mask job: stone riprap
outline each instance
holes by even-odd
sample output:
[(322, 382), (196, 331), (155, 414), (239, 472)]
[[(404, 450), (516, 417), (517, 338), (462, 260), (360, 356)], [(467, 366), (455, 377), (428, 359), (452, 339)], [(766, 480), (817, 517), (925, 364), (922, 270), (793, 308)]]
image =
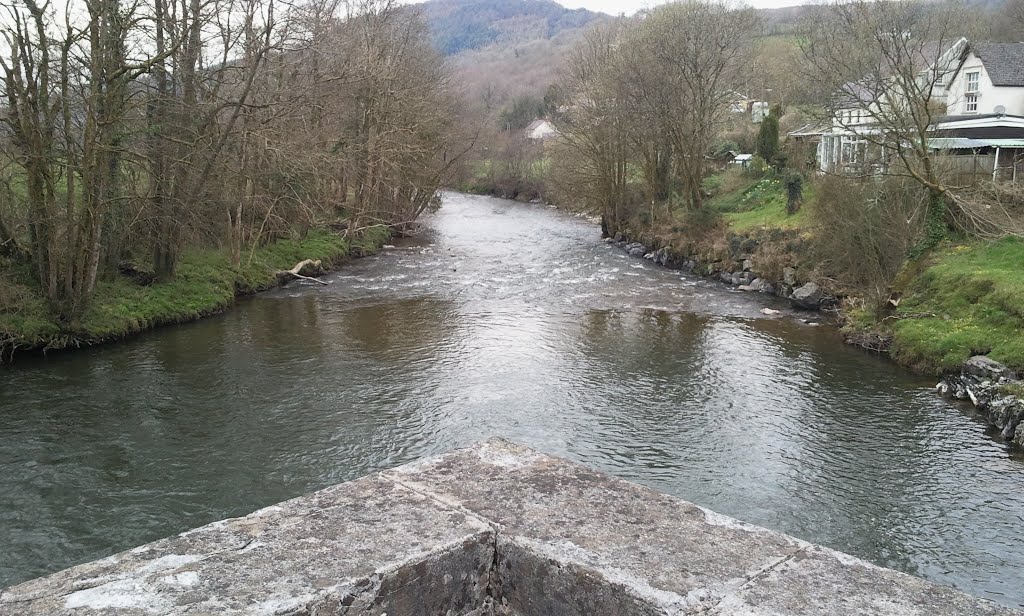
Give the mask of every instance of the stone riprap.
[(0, 593), (0, 612), (3, 616), (188, 614), (345, 615), (544, 616), (706, 614), (729, 616), (849, 614), (948, 616), (1022, 614), (986, 601), (714, 513), (694, 505), (509, 442), (496, 440), (320, 491), (240, 518), (219, 522), (101, 560), (16, 586)]
[(941, 394), (960, 400), (969, 400), (984, 417), (994, 426), (1000, 430), (1000, 435), (1007, 441), (1024, 448), (1024, 383), (1016, 373), (1007, 367), (985, 356), (976, 356), (969, 359), (962, 368), (961, 374), (949, 374), (937, 385), (937, 389)]

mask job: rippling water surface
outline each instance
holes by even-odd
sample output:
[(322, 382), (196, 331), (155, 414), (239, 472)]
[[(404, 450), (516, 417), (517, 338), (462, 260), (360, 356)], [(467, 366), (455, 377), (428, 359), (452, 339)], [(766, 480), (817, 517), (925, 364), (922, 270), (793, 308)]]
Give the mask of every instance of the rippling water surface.
[(300, 284), (245, 301), (228, 315), (157, 331), (123, 344), (22, 362), (0, 373), (0, 587), (410, 460), (499, 434), (574, 459), (728, 514), (1011, 605), (1024, 605), (1024, 461), (1008, 452), (967, 409), (937, 398), (930, 380), (917, 378), (888, 363), (841, 345), (830, 329), (806, 325), (787, 311), (768, 319), (759, 310), (778, 304), (629, 258), (599, 239), (597, 226), (541, 207), (450, 193), (441, 212), (426, 221), (430, 231), (342, 269), (325, 287)]

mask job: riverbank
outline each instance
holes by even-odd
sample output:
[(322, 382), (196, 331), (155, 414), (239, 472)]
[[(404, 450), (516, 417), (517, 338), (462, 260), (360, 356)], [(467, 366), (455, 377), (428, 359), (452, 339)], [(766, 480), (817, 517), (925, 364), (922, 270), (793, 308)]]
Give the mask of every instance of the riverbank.
[(921, 374), (937, 376), (958, 372), (971, 356), (985, 355), (1019, 372), (1024, 368), (1024, 272), (1018, 266), (1024, 262), (1024, 242), (1017, 238), (994, 240), (948, 240), (907, 265), (888, 290), (892, 297), (881, 314), (855, 290), (838, 283), (826, 257), (815, 251), (814, 240), (819, 232), (809, 211), (816, 207), (816, 193), (808, 190), (801, 210), (790, 216), (780, 184), (769, 179), (746, 185), (741, 189), (716, 195), (709, 204), (718, 223), (699, 228), (676, 223), (627, 228), (616, 237), (629, 252), (646, 256), (661, 264), (717, 279), (747, 291), (766, 292), (791, 300), (798, 308), (834, 310), (848, 342), (876, 351), (889, 353), (895, 361)]
[[(783, 185), (776, 176), (743, 179), (731, 171), (706, 183), (712, 194), (704, 220), (635, 221), (614, 237), (626, 251), (674, 269), (683, 269), (748, 291), (769, 293), (792, 301), (800, 309), (833, 311), (847, 343), (890, 355), (897, 363), (918, 373), (933, 376), (957, 374), (971, 357), (985, 355), (1019, 372), (1024, 372), (1024, 270), (1024, 241), (1010, 237), (994, 241), (949, 239), (910, 263), (890, 287), (892, 301), (881, 313), (855, 290), (839, 284), (822, 256), (814, 253), (815, 225), (811, 212), (819, 199), (814, 181), (805, 188), (802, 209), (788, 214)], [(468, 193), (500, 196), (493, 184), (466, 185)]]
[(192, 321), (227, 310), (236, 299), (281, 285), (276, 272), (289, 269), (305, 259), (319, 260), (324, 270), (334, 269), (348, 258), (373, 253), (391, 237), (387, 228), (379, 227), (366, 230), (354, 242), (328, 229), (311, 230), (305, 237), (278, 240), (243, 253), (241, 268), (231, 267), (229, 253), (224, 249), (190, 250), (183, 255), (176, 277), (169, 282), (148, 284), (123, 274), (107, 278), (98, 283), (95, 298), (78, 328), (73, 330), (63, 327), (53, 319), (27, 265), (5, 262), (0, 265), (3, 278), (0, 293), (0, 363), (22, 353), (63, 350), (95, 345), (122, 339), (161, 326)]
[[(871, 351), (889, 354), (896, 362), (920, 374), (939, 376), (958, 373), (970, 357), (983, 354), (1019, 372), (1024, 370), (1024, 275), (1018, 265), (1024, 262), (1024, 241), (1012, 237), (994, 241), (949, 239), (908, 265), (889, 290), (893, 300), (881, 313), (856, 290), (840, 285), (825, 258), (814, 250), (816, 227), (812, 213), (819, 197), (815, 181), (805, 187), (802, 207), (793, 215), (787, 212), (783, 182), (772, 174), (758, 179), (727, 171), (705, 183), (711, 194), (707, 215), (697, 221), (676, 216), (670, 220), (634, 221), (615, 236), (625, 250), (672, 268), (683, 269), (749, 291), (769, 293), (790, 300), (801, 309), (833, 311), (847, 342)], [(496, 185), (479, 181), (462, 187), (466, 192), (502, 197)], [(516, 195), (517, 200), (537, 200), (538, 191)]]
[[(947, 240), (919, 258), (910, 261), (886, 292), (888, 298), (883, 308), (838, 283), (815, 241), (815, 234), (824, 232), (813, 223), (817, 194), (811, 187), (799, 212), (789, 215), (779, 182), (769, 177), (714, 196), (708, 206), (712, 211), (698, 224), (650, 224), (622, 230), (611, 239), (630, 255), (720, 281), (744, 291), (770, 294), (789, 300), (797, 309), (826, 311), (833, 315), (847, 343), (888, 355), (897, 363), (917, 373), (941, 377), (940, 393), (962, 400), (970, 400), (982, 416), (998, 429), (1005, 440), (1024, 447), (1024, 384), (1016, 378), (1024, 366), (1024, 278), (1018, 264), (1024, 263), (1024, 242), (1017, 238), (963, 241)], [(985, 373), (976, 367), (984, 363), (995, 367)]]

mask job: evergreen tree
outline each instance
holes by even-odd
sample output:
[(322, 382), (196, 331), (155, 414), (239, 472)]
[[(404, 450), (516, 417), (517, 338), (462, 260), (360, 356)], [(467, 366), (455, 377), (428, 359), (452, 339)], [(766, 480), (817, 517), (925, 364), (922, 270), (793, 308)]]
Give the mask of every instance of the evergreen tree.
[(756, 144), (756, 152), (767, 164), (772, 165), (778, 153), (779, 147), (779, 127), (778, 116), (781, 115), (778, 105), (762, 120), (759, 131)]

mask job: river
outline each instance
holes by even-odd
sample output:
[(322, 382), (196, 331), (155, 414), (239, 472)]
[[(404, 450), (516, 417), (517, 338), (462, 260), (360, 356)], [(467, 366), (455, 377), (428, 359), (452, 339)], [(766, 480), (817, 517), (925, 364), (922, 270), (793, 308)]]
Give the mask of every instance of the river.
[[(773, 298), (747, 294), (628, 257), (600, 239), (597, 225), (540, 206), (447, 193), (443, 209), (425, 220), (426, 231), (328, 276), (328, 287), (302, 283), (245, 300), (224, 316), (152, 332), (120, 344), (44, 358), (24, 358), (0, 375), (0, 587), (411, 460), (500, 434), (728, 514), (1013, 606), (1024, 606), (1024, 459), (1007, 450), (969, 409), (937, 397), (933, 380), (916, 377), (882, 359), (843, 346), (831, 328), (808, 325)], [(765, 317), (764, 306), (783, 312)]]

